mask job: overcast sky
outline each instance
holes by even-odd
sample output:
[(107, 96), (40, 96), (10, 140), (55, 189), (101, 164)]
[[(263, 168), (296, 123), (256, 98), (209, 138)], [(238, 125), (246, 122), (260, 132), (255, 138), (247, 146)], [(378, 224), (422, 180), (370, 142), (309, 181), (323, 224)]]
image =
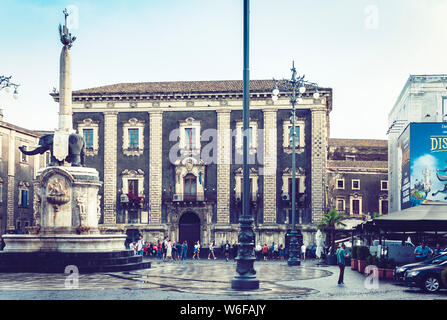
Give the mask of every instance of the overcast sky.
[[(53, 87), (58, 87), (59, 56), (61, 48), (57, 26), (64, 21), (63, 9), (68, 6), (73, 13), (72, 32), (77, 38), (72, 48), (74, 90), (122, 82), (132, 82), (194, 80), (227, 80), (242, 79), (243, 54), (242, 39), (242, 0), (121, 0), (69, 1), (57, 0), (0, 0), (0, 75), (13, 76), (12, 80), (20, 85), (20, 99), (16, 101), (2, 89), (0, 93), (0, 106), (3, 110), (5, 121), (30, 129), (54, 130), (57, 126), (58, 105), (49, 95)], [(447, 49), (447, 0), (276, 0), (251, 0), (250, 79), (265, 79), (289, 77), (292, 59), (300, 74), (305, 74), (307, 80), (333, 89), (333, 110), (330, 115), (331, 123), (331, 137), (386, 139), (387, 117), (410, 74), (436, 74), (447, 73), (446, 57)]]

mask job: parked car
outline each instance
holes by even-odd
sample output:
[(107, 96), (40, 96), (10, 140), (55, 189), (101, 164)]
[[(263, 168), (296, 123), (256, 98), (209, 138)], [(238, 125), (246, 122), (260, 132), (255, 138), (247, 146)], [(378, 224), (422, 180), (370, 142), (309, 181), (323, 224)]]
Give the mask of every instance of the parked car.
[(427, 258), (426, 260), (418, 262), (395, 267), (394, 272), (394, 279), (397, 281), (401, 282), (404, 280), (404, 276), (406, 271), (420, 267), (426, 266), (427, 265), (438, 264), (442, 262), (447, 261), (447, 252), (442, 252), (441, 254)]
[(404, 282), (410, 287), (419, 287), (426, 292), (433, 293), (438, 291), (442, 288), (446, 288), (445, 284), (442, 280), (441, 274), (447, 267), (447, 260), (437, 264), (432, 264), (421, 267), (416, 268), (406, 271), (404, 277)]

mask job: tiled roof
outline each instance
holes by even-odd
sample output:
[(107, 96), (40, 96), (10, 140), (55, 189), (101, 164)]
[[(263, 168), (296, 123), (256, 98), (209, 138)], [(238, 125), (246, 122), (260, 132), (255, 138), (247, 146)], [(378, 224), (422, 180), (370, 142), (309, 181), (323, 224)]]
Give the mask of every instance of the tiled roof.
[(0, 126), (4, 127), (8, 129), (16, 131), (22, 133), (30, 135), (35, 137), (39, 137), (42, 136), (42, 133), (32, 130), (21, 127), (7, 122), (1, 121), (0, 122)]
[(329, 147), (382, 147), (387, 148), (388, 146), (388, 140), (368, 139), (348, 139), (330, 138), (329, 141)]
[[(243, 90), (243, 80), (218, 80), (216, 81), (184, 81), (160, 82), (121, 83), (73, 91), (73, 95), (110, 94), (170, 94), (174, 93), (179, 94), (210, 93), (226, 93), (230, 92), (241, 93)], [(250, 80), (250, 92), (266, 92), (270, 93), (275, 85), (274, 80)], [(333, 89), (323, 88), (319, 88), (320, 91), (330, 91)]]

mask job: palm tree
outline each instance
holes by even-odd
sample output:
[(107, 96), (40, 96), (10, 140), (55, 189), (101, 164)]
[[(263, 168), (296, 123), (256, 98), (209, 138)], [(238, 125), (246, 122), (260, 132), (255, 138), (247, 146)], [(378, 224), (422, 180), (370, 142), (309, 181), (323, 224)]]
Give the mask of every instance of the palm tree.
[(344, 216), (340, 214), (337, 210), (333, 209), (331, 209), (331, 210), (323, 215), (323, 216), (322, 220), (318, 223), (317, 228), (328, 233), (330, 237), (330, 241), (331, 245), (331, 254), (334, 254), (335, 248), (335, 236), (336, 226), (347, 226), (342, 221), (344, 218)]

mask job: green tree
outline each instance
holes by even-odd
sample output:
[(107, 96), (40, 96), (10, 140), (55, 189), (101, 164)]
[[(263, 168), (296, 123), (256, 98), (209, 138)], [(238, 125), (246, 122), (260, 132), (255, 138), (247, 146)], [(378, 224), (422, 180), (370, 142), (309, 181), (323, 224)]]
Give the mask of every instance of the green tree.
[(382, 215), (376, 212), (375, 211), (372, 215), (372, 218), (376, 218), (381, 216)]
[(333, 209), (331, 209), (331, 210), (323, 215), (323, 216), (322, 220), (318, 223), (317, 228), (325, 232), (329, 235), (330, 239), (328, 242), (331, 243), (331, 254), (334, 254), (335, 250), (335, 235), (336, 227), (339, 226), (347, 226), (342, 221), (344, 218), (344, 216), (340, 214), (337, 210)]

